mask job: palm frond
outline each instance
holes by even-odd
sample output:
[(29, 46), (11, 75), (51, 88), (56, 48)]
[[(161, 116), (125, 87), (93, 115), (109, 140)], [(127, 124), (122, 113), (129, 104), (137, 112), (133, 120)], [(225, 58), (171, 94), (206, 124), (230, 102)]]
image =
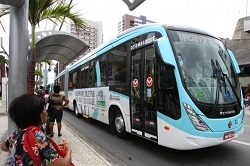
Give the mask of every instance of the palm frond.
[[(29, 14), (29, 20), (31, 24), (35, 26), (36, 25), (43, 20), (49, 20), (56, 24), (56, 21), (63, 22), (65, 18), (68, 18), (73, 21), (74, 24), (77, 32), (81, 33), (83, 30), (85, 26), (85, 22), (81, 15), (79, 11), (75, 12), (72, 12), (74, 5), (71, 6), (66, 3), (62, 3), (54, 0), (31, 0), (35, 2), (32, 2), (30, 1), (31, 6), (30, 5)], [(33, 6), (35, 6), (36, 7), (31, 7)]]
[(4, 16), (8, 14), (10, 14), (10, 8), (8, 7), (4, 8), (3, 7), (0, 11), (0, 17)]
[(45, 60), (42, 62), (49, 64), (47, 65), (51, 65), (52, 61), (53, 60)]
[(42, 14), (44, 10), (50, 7), (56, 3), (58, 1), (54, 0), (30, 0), (29, 3), (29, 18), (28, 18), (30, 23), (35, 26), (35, 25), (39, 24), (42, 20), (40, 19), (40, 15)]
[(35, 76), (39, 76), (39, 77), (43, 78), (43, 75), (41, 70), (35, 70)]
[(4, 51), (0, 51), (0, 58), (0, 63), (4, 63), (8, 65), (9, 65), (9, 60), (4, 57), (6, 56), (1, 55), (2, 54), (6, 55), (8, 54)]
[(4, 63), (8, 65), (9, 64), (9, 60), (4, 57), (5, 56), (0, 55), (0, 63)]

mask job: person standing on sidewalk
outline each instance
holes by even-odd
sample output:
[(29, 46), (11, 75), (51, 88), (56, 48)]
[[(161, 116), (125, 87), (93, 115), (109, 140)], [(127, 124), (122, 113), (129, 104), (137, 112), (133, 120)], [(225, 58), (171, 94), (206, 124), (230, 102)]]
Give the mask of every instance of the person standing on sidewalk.
[(245, 101), (244, 105), (245, 103), (245, 107), (248, 107), (250, 104), (250, 100), (249, 102), (250, 98), (250, 83), (249, 83), (246, 88), (244, 92), (245, 98), (244, 97)]
[(62, 124), (61, 123), (63, 115), (63, 109), (69, 102), (69, 101), (64, 95), (60, 94), (60, 87), (57, 85), (56, 85), (53, 87), (54, 93), (50, 95), (48, 101), (49, 105), (49, 109), (48, 110), (50, 122), (49, 126), (50, 132), (50, 137), (54, 137), (53, 128), (56, 119), (58, 134), (59, 138), (62, 134), (61, 133)]
[(8, 157), (6, 161), (6, 165), (25, 165), (58, 166), (69, 166), (71, 162), (71, 150), (67, 143), (65, 146), (65, 151), (66, 153), (64, 157), (60, 156), (53, 143), (46, 135), (41, 129), (41, 125), (47, 120), (47, 112), (45, 108), (43, 99), (39, 97), (34, 94), (24, 94), (19, 97), (15, 98), (10, 104), (8, 112), (10, 119), (14, 121), (18, 129), (13, 132), (6, 140), (1, 143), (1, 149), (9, 153)]
[[(48, 89), (45, 90), (44, 100), (45, 98), (46, 111), (48, 111), (48, 101), (50, 93)], [(46, 126), (44, 128), (47, 135), (50, 133), (49, 126), (49, 121), (50, 123), (49, 118), (49, 117), (48, 115), (46, 123), (44, 125)]]
[(45, 93), (44, 88), (43, 86), (40, 86), (37, 92), (36, 92), (38, 96), (40, 96), (44, 97)]
[(46, 88), (44, 97), (47, 102), (48, 100), (48, 96), (49, 98), (50, 93), (48, 89), (47, 90)]

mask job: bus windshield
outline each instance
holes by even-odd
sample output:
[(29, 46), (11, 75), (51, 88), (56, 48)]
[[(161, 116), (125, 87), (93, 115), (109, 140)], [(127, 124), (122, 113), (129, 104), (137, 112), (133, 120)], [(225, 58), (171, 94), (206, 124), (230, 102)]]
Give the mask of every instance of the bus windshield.
[(214, 104), (218, 106), (227, 104), (231, 104), (239, 101), (240, 89), (239, 82), (227, 51), (221, 41), (215, 38), (209, 36), (187, 32), (177, 31), (170, 31), (169, 33), (172, 44), (172, 46), (175, 51), (175, 55), (180, 68), (180, 74), (183, 80), (183, 84), (193, 99), (199, 102), (209, 104)]

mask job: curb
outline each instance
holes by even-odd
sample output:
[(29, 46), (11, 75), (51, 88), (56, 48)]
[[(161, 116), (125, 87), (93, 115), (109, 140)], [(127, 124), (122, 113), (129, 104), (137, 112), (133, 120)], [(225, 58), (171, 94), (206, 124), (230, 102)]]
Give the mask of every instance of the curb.
[(63, 120), (63, 126), (77, 139), (81, 142), (81, 145), (83, 145), (88, 149), (98, 158), (106, 165), (104, 166), (112, 166), (112, 164), (108, 161), (100, 154), (86, 142), (77, 134), (79, 132), (73, 127), (69, 127), (70, 125), (66, 122), (68, 121)]

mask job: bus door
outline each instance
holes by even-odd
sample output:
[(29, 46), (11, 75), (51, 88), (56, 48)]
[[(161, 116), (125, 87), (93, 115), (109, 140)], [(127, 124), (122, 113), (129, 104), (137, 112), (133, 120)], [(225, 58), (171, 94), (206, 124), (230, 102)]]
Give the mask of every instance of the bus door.
[(131, 119), (132, 133), (135, 134), (155, 140), (157, 139), (156, 134), (157, 136), (157, 123), (155, 101), (155, 94), (154, 96), (155, 88), (155, 54), (154, 47), (151, 45), (131, 52), (132, 61), (131, 62), (131, 84), (132, 82), (131, 89)]

